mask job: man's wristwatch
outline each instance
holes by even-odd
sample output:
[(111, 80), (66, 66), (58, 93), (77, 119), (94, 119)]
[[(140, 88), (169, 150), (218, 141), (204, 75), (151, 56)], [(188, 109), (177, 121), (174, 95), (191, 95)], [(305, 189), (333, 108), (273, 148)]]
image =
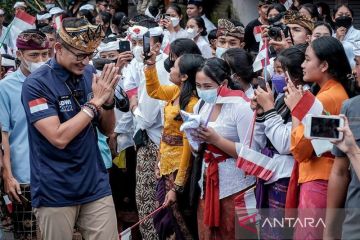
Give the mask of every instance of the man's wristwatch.
[(110, 110), (114, 109), (115, 105), (115, 100), (114, 98), (112, 104), (109, 105), (104, 103), (102, 106), (103, 109), (106, 110)]

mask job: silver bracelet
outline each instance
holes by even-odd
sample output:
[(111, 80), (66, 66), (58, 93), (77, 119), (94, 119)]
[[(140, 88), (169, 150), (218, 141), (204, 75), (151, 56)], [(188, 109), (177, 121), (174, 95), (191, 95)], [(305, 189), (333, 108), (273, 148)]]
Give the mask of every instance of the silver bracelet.
[(87, 107), (83, 107), (82, 110), (82, 111), (88, 115), (92, 120), (94, 117), (93, 113), (90, 113), (92, 112), (87, 109), (85, 108)]

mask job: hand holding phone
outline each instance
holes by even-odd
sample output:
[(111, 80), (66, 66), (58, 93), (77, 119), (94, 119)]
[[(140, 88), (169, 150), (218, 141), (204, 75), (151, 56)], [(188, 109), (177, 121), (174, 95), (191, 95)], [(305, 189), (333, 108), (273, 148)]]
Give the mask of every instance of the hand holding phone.
[(130, 44), (130, 42), (128, 41), (120, 41), (119, 44), (119, 51), (120, 53), (128, 51), (131, 51)]
[(267, 91), (266, 82), (264, 78), (260, 76), (257, 78), (257, 80), (258, 86), (264, 90), (265, 91)]
[(335, 115), (329, 115), (331, 116), (324, 115), (316, 116), (309, 114), (308, 114), (305, 119), (305, 127), (304, 136), (309, 139), (319, 139), (337, 141), (342, 139), (343, 137), (343, 132), (339, 132), (338, 128), (340, 128), (344, 127), (344, 120), (342, 117)]
[(150, 33), (148, 30), (148, 32), (144, 34), (143, 39), (143, 46), (144, 60), (148, 60), (150, 57), (149, 55), (151, 50), (150, 45)]

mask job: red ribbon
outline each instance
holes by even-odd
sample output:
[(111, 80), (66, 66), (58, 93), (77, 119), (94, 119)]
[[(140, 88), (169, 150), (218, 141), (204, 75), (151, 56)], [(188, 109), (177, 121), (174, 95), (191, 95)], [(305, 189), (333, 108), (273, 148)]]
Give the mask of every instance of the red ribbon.
[(220, 210), (219, 187), (219, 174), (218, 163), (222, 162), (231, 157), (216, 147), (212, 145), (208, 145), (204, 155), (205, 162), (209, 164), (207, 169), (206, 176), (205, 202), (204, 217), (204, 224), (210, 227), (220, 227)]

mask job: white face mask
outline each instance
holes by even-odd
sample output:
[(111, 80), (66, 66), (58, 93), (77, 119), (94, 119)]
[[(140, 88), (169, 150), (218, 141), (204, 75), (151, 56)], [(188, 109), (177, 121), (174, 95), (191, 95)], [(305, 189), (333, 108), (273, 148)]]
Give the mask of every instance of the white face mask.
[(207, 103), (215, 103), (217, 98), (217, 94), (218, 88), (205, 90), (202, 90), (196, 87), (199, 98), (203, 100)]
[(26, 61), (28, 60), (23, 59), (23, 60), (25, 64), (25, 68), (31, 73), (32, 73), (46, 63), (44, 62), (37, 62), (37, 63)]
[(221, 58), (224, 53), (228, 50), (227, 48), (217, 47), (216, 50), (216, 57)]
[(188, 38), (193, 39), (198, 35), (197, 30), (192, 28), (189, 28), (186, 30), (188, 34)]
[(178, 26), (180, 22), (180, 19), (176, 17), (172, 17), (170, 18), (173, 26), (174, 27)]
[(143, 62), (143, 47), (141, 46), (136, 46), (132, 49), (133, 55), (134, 53), (134, 58), (139, 62)]

